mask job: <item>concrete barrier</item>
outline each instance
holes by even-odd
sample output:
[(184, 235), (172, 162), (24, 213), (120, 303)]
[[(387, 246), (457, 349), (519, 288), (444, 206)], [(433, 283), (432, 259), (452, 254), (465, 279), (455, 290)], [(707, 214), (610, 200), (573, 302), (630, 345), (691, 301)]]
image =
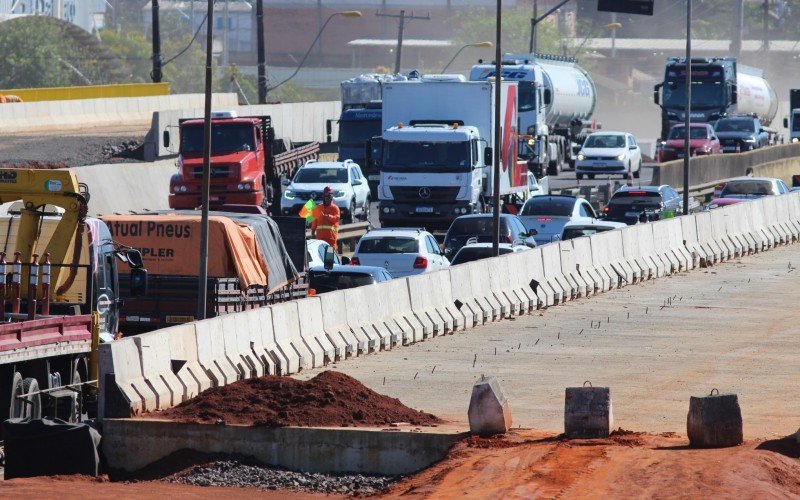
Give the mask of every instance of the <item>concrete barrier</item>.
[(88, 186), (90, 195), (88, 211), (89, 215), (107, 215), (117, 213), (123, 214), (133, 211), (168, 209), (169, 182), (172, 175), (177, 172), (174, 160), (163, 160), (155, 163), (118, 163), (75, 167), (68, 169), (76, 174), (77, 179)]
[(510, 315), (520, 315), (527, 312), (527, 300), (522, 299), (513, 291), (510, 280), (511, 272), (509, 268), (509, 262), (505, 255), (498, 258), (488, 259), (485, 262), (489, 277), (489, 288), (497, 299), (498, 301), (507, 306)]
[[(345, 290), (345, 301), (347, 304), (347, 322), (357, 341), (357, 354), (360, 355), (374, 352), (380, 348), (380, 338), (372, 326), (371, 317), (368, 307), (364, 307), (369, 303), (369, 298), (368, 294), (372, 294), (376, 293), (377, 285), (369, 285)], [(424, 323), (426, 330), (424, 335), (432, 334), (432, 326)]]
[(312, 368), (316, 368), (324, 366), (335, 359), (335, 347), (325, 334), (325, 330), (323, 325), (322, 308), (319, 297), (311, 297), (297, 301), (300, 335), (305, 346), (311, 354), (312, 358), (310, 363)]
[(711, 218), (711, 213), (707, 212), (701, 212), (693, 215), (696, 223), (698, 243), (702, 246), (706, 255), (707, 265), (712, 265), (725, 259), (726, 253), (714, 239)]
[[(93, 127), (116, 125), (120, 123), (145, 125), (151, 121), (153, 112), (167, 110), (189, 108), (202, 108), (206, 97), (202, 94), (170, 95), (66, 100), (13, 103), (3, 104), (3, 112), (0, 116), (0, 132), (7, 133), (55, 130), (83, 129)], [(216, 109), (238, 105), (236, 93), (217, 93), (212, 95), (212, 105)]]
[(710, 213), (711, 235), (712, 238), (722, 250), (723, 260), (729, 259), (739, 255), (741, 250), (736, 242), (728, 232), (726, 221), (731, 215), (730, 211), (723, 208), (714, 210)]
[(601, 268), (596, 267), (592, 258), (592, 239), (589, 237), (581, 237), (570, 240), (573, 248), (572, 259), (574, 259), (576, 270), (587, 283), (589, 287), (589, 294), (594, 294), (601, 293), (611, 288), (610, 279)]
[(196, 323), (187, 323), (168, 328), (155, 335), (165, 335), (169, 338), (170, 363), (176, 368), (175, 375), (184, 386), (186, 399), (190, 399), (207, 389), (213, 387), (214, 381), (199, 364), (198, 357), (198, 347), (195, 329)]
[(542, 246), (538, 247), (542, 257), (542, 267), (546, 281), (556, 292), (559, 297), (558, 304), (574, 298), (577, 293), (577, 284), (571, 283), (563, 274), (561, 268), (560, 248), (557, 243), (550, 243)]
[(771, 248), (775, 245), (776, 241), (774, 234), (768, 229), (768, 222), (766, 219), (762, 200), (752, 200), (754, 201), (747, 202), (749, 211), (754, 229), (760, 237), (762, 244), (761, 250), (766, 250)]
[(512, 426), (512, 415), (508, 401), (495, 377), (482, 378), (474, 383), (468, 409), (468, 417), (471, 433), (486, 437), (501, 434), (507, 433)]
[(682, 255), (677, 253), (675, 248), (672, 243), (671, 231), (675, 228), (680, 232), (680, 223), (674, 218), (654, 222), (651, 227), (653, 239), (654, 250), (666, 267), (664, 273), (669, 274), (677, 272), (686, 266), (686, 262)]
[(489, 270), (481, 260), (467, 264), (469, 271), (471, 282), (471, 288), (475, 296), (486, 310), (491, 312), (491, 316), (492, 322), (507, 317), (510, 313), (510, 303), (505, 300), (501, 301), (495, 295), (490, 286)]
[(397, 324), (392, 321), (387, 321), (389, 315), (389, 296), (382, 283), (376, 285), (376, 289), (373, 293), (364, 295), (366, 301), (359, 305), (365, 307), (369, 312), (369, 321), (370, 331), (374, 331), (378, 336), (378, 348), (381, 350), (390, 350), (402, 337), (402, 332)]
[(684, 245), (692, 258), (692, 267), (702, 266), (706, 266), (709, 256), (704, 246), (700, 244), (697, 233), (696, 217), (691, 216), (687, 217), (680, 217), (681, 225), (681, 229)]
[(260, 361), (257, 361), (250, 347), (249, 328), (246, 316), (234, 314), (227, 314), (219, 317), (221, 325), (225, 348), (226, 356), (231, 363), (238, 370), (240, 379), (246, 379), (257, 377), (260, 366)]
[(791, 241), (791, 233), (783, 221), (779, 217), (777, 206), (778, 204), (778, 196), (766, 196), (761, 199), (765, 212), (766, 219), (768, 222), (768, 226), (776, 238), (776, 243), (785, 244)]
[(422, 322), (431, 326), (433, 336), (443, 335), (447, 333), (451, 333), (453, 329), (453, 318), (445, 311), (440, 311), (437, 305), (441, 304), (439, 297), (440, 290), (435, 285), (435, 281), (433, 277), (433, 273), (423, 273), (423, 274), (411, 276), (407, 278), (412, 309)]
[(334, 346), (335, 360), (337, 361), (358, 355), (358, 340), (351, 330), (348, 324), (345, 291), (335, 291), (319, 295), (322, 314), (323, 328), (326, 335)]
[(381, 284), (384, 294), (391, 299), (383, 301), (388, 308), (389, 317), (385, 318), (387, 322), (396, 324), (400, 331), (402, 344), (406, 345), (423, 340), (423, 336), (424, 326), (414, 313), (412, 309), (408, 283), (406, 278), (399, 278)]
[(547, 280), (545, 276), (544, 266), (540, 247), (537, 247), (521, 254), (525, 256), (527, 271), (531, 281), (528, 282), (534, 287), (534, 291), (540, 299), (541, 306), (545, 307), (549, 307), (560, 302), (563, 292), (561, 288), (557, 290), (553, 288)]
[(506, 280), (508, 293), (512, 294), (516, 297), (520, 304), (521, 308), (520, 314), (529, 313), (539, 308), (540, 299), (530, 284), (532, 279), (532, 275), (528, 267), (528, 260), (525, 255), (528, 251), (523, 252), (514, 252), (501, 257), (506, 261), (507, 271)]
[(568, 438), (603, 438), (608, 437), (613, 426), (613, 409), (610, 391), (609, 387), (594, 387), (585, 385), (581, 387), (568, 387), (565, 391), (565, 410), (564, 414), (565, 434)]
[(125, 401), (111, 401), (113, 390), (101, 390), (98, 403), (101, 418), (105, 417), (106, 409), (113, 404), (118, 408), (126, 404), (129, 409), (128, 416), (137, 415), (144, 411), (156, 411), (156, 396), (146, 382), (143, 376), (139, 351), (132, 338), (125, 338), (113, 342), (101, 345), (99, 351), (99, 367), (102, 378), (101, 384), (107, 384), (112, 375), (120, 397)]
[(741, 411), (736, 394), (714, 394), (712, 389), (712, 395), (699, 397), (691, 396), (689, 411), (687, 417), (687, 433), (691, 447), (706, 448), (714, 448), (734, 446), (743, 443), (743, 424)]
[(624, 255), (622, 236), (622, 231), (615, 230), (595, 234), (591, 236), (592, 242), (592, 259), (595, 265), (603, 268), (612, 281), (612, 287), (618, 287), (634, 283), (634, 271), (630, 264), (625, 260)]
[(570, 283), (574, 283), (577, 291), (575, 297), (578, 298), (587, 296), (594, 292), (595, 286), (594, 280), (588, 281), (583, 277), (578, 268), (576, 253), (572, 240), (558, 242), (561, 267), (561, 271), (564, 276)]
[(255, 370), (255, 376), (258, 377), (270, 374), (274, 369), (275, 363), (269, 359), (264, 349), (264, 339), (262, 330), (256, 310), (249, 310), (237, 315), (237, 329), (244, 333), (243, 350), (243, 354), (252, 364)]
[(195, 323), (198, 357), (198, 362), (214, 381), (214, 386), (226, 385), (239, 380), (240, 373), (227, 357), (225, 353), (224, 339), (221, 324), (215, 317), (211, 319)]
[(452, 325), (452, 333), (459, 331), (464, 331), (466, 328), (466, 315), (457, 308), (451, 293), (452, 288), (450, 280), (450, 276), (449, 269), (444, 269), (431, 274), (432, 283), (437, 292), (437, 296), (436, 308), (443, 317), (449, 318)]
[(272, 321), (276, 344), (282, 360), (281, 375), (293, 374), (311, 366), (312, 354), (306, 347), (300, 334), (300, 326), (298, 314), (298, 307), (296, 302), (287, 302), (270, 306), (272, 313)]
[(156, 409), (160, 410), (172, 407), (187, 399), (187, 389), (172, 371), (169, 339), (168, 335), (145, 335), (132, 337), (139, 351), (143, 376), (156, 398)]
[(471, 272), (472, 263), (453, 266), (449, 268), (451, 287), (451, 295), (457, 308), (465, 315), (469, 326), (476, 326), (492, 320), (492, 312), (490, 307), (484, 303), (482, 303), (473, 291)]

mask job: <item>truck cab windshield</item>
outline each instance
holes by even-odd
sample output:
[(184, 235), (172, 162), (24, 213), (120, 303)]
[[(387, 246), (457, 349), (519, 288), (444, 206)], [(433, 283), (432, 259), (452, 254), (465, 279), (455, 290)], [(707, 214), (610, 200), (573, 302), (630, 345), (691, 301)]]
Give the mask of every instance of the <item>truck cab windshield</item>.
[[(211, 154), (217, 154), (241, 151), (251, 151), (255, 149), (255, 137), (253, 125), (245, 123), (212, 123), (211, 130)], [(202, 153), (204, 141), (202, 124), (183, 127), (181, 131), (181, 150), (182, 154), (191, 153)]]
[(471, 168), (470, 142), (409, 142), (387, 141), (384, 144), (384, 154), (383, 169), (394, 171), (410, 171), (423, 170), (427, 172), (468, 172)]
[(372, 137), (381, 135), (381, 122), (378, 118), (377, 120), (359, 121), (341, 121), (339, 131), (340, 135), (339, 140), (341, 146), (350, 147), (355, 147), (364, 148), (367, 140), (371, 139)]
[[(721, 80), (717, 79), (700, 78), (692, 76), (691, 103), (692, 108), (701, 109), (710, 109), (723, 107), (724, 97), (724, 86)], [(685, 104), (685, 78), (679, 77), (667, 81), (663, 88), (664, 90), (664, 106), (668, 108), (679, 109), (683, 109)]]

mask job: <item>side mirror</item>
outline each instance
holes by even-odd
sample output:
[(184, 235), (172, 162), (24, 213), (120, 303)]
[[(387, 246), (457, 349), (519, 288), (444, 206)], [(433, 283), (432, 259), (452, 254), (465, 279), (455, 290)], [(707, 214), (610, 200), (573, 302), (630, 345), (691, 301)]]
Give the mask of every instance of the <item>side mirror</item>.
[(359, 186), (363, 184), (363, 181), (358, 179), (354, 180), (352, 182), (353, 187), (354, 186)]
[(733, 104), (737, 104), (738, 102), (738, 97), (737, 86), (733, 85), (731, 88), (731, 103)]
[(162, 141), (165, 148), (168, 148), (170, 144), (170, 134), (168, 130), (164, 130), (162, 136)]
[(535, 229), (530, 229), (528, 233), (529, 236), (534, 236), (538, 234), (538, 231)]
[(327, 121), (326, 119), (326, 142), (330, 143), (331, 141), (332, 143), (332, 124), (333, 120), (332, 119), (328, 119)]
[(290, 179), (286, 178), (285, 178), (281, 180), (281, 184), (284, 186), (289, 186), (291, 183)]
[(383, 150), (383, 139), (379, 135), (370, 139), (366, 143), (366, 152), (365, 150), (366, 165), (371, 168), (378, 170), (380, 169)]
[(660, 105), (660, 90), (662, 86), (663, 88), (663, 83), (658, 83), (660, 84), (655, 85), (653, 91), (653, 100), (656, 105)]
[(788, 128), (789, 126), (788, 118), (784, 118), (783, 120), (783, 124), (784, 128)]
[(143, 259), (141, 254), (139, 250), (135, 249), (128, 249), (125, 253), (125, 257), (130, 267), (133, 269), (143, 268)]
[(635, 146), (630, 146), (629, 149), (632, 150), (638, 149), (637, 148), (637, 146), (633, 145)]
[(333, 247), (328, 246), (326, 249), (323, 260), (324, 268), (329, 271), (332, 269), (335, 261), (335, 255)]
[(342, 266), (343, 265), (350, 265), (351, 263), (351, 259), (348, 257), (344, 256), (340, 258)]
[(544, 89), (544, 93), (543, 98), (545, 106), (546, 105), (550, 105), (552, 100), (552, 96), (551, 89)]
[(492, 166), (493, 162), (493, 148), (487, 146), (484, 150), (484, 165), (487, 166)]
[(139, 297), (147, 295), (148, 283), (148, 273), (146, 269), (140, 268), (132, 268), (130, 274), (129, 292), (131, 297)]

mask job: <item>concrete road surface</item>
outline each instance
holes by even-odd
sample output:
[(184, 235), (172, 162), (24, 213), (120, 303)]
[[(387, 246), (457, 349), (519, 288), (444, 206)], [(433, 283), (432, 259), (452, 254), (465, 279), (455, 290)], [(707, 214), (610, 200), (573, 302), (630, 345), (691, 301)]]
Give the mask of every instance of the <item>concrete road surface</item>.
[[(329, 367), (352, 375), (374, 390), (400, 399), (406, 404), (464, 424), (472, 383), (483, 375), (499, 377), (513, 410), (514, 425), (556, 432), (563, 432), (564, 389), (590, 380), (595, 386), (611, 386), (615, 427), (639, 431), (685, 433), (690, 395), (708, 395), (712, 388), (737, 393), (743, 411), (745, 437), (775, 437), (795, 432), (800, 424), (800, 400), (796, 397), (800, 370), (800, 326), (796, 312), (800, 257), (797, 246), (790, 246), (705, 269), (635, 285), (507, 321), (336, 364)], [(317, 372), (311, 371), (301, 375), (307, 379)]]

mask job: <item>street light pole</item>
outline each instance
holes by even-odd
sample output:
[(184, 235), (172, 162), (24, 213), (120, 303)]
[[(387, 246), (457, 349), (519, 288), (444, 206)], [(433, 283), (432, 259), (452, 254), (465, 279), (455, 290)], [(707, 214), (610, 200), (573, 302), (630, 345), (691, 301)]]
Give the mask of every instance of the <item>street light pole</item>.
[(362, 17), (362, 13), (359, 11), (343, 11), (331, 14), (324, 23), (301, 60), (294, 72), (287, 78), (272, 87), (271, 87), (266, 90), (274, 90), (290, 80), (295, 76), (303, 66), (315, 45), (319, 40), (322, 34), (329, 23), (334, 17), (339, 16), (350, 18), (358, 18)]
[(405, 21), (416, 19), (423, 20), (430, 20), (430, 12), (426, 17), (419, 16), (415, 16), (413, 10), (411, 15), (406, 15), (405, 10), (401, 10), (399, 15), (395, 15), (377, 12), (376, 17), (384, 17), (399, 18), (399, 23), (398, 38), (396, 50), (396, 56), (394, 73), (399, 73), (401, 66), (401, 58)]
[(502, 55), (501, 46), (502, 24), (502, 0), (497, 0), (496, 9), (495, 71), (494, 86), (494, 108), (493, 171), (493, 227), (492, 244), (493, 256), (499, 256), (499, 250), (500, 226), (499, 222), (500, 208), (500, 178), (501, 138), (501, 113)]
[(163, 77), (162, 70), (162, 57), (161, 52), (159, 3), (158, 0), (152, 0), (151, 9), (152, 31), (152, 67), (151, 78), (154, 83), (160, 83)]
[(478, 48), (487, 47), (492, 47), (492, 41), (484, 41), (483, 42), (479, 42), (465, 45), (458, 49), (458, 50), (448, 63), (443, 68), (440, 73), (443, 74), (455, 60), (458, 56), (465, 48), (472, 47)]
[(267, 100), (267, 88), (265, 47), (264, 26), (264, 21), (263, 0), (257, 0), (256, 6), (257, 32), (258, 84), (258, 100), (259, 104), (266, 104)]
[(206, 43), (205, 92), (204, 127), (203, 162), (202, 195), (200, 253), (198, 292), (198, 319), (206, 319), (207, 285), (208, 255), (210, 177), (211, 169), (210, 165), (211, 147), (211, 119), (213, 30), (214, 0), (208, 0), (207, 34)]
[(692, 80), (691, 57), (691, 10), (692, 0), (687, 0), (686, 25), (686, 40), (685, 89), (684, 148), (683, 197), (683, 211), (684, 215), (688, 215), (689, 211), (689, 192), (690, 146), (691, 87)]
[(559, 9), (570, 0), (563, 0), (546, 12), (541, 16), (537, 18), (537, 0), (534, 0), (533, 15), (531, 19), (530, 51), (535, 54), (538, 49), (537, 45), (538, 45), (536, 34), (536, 25), (548, 16)]

